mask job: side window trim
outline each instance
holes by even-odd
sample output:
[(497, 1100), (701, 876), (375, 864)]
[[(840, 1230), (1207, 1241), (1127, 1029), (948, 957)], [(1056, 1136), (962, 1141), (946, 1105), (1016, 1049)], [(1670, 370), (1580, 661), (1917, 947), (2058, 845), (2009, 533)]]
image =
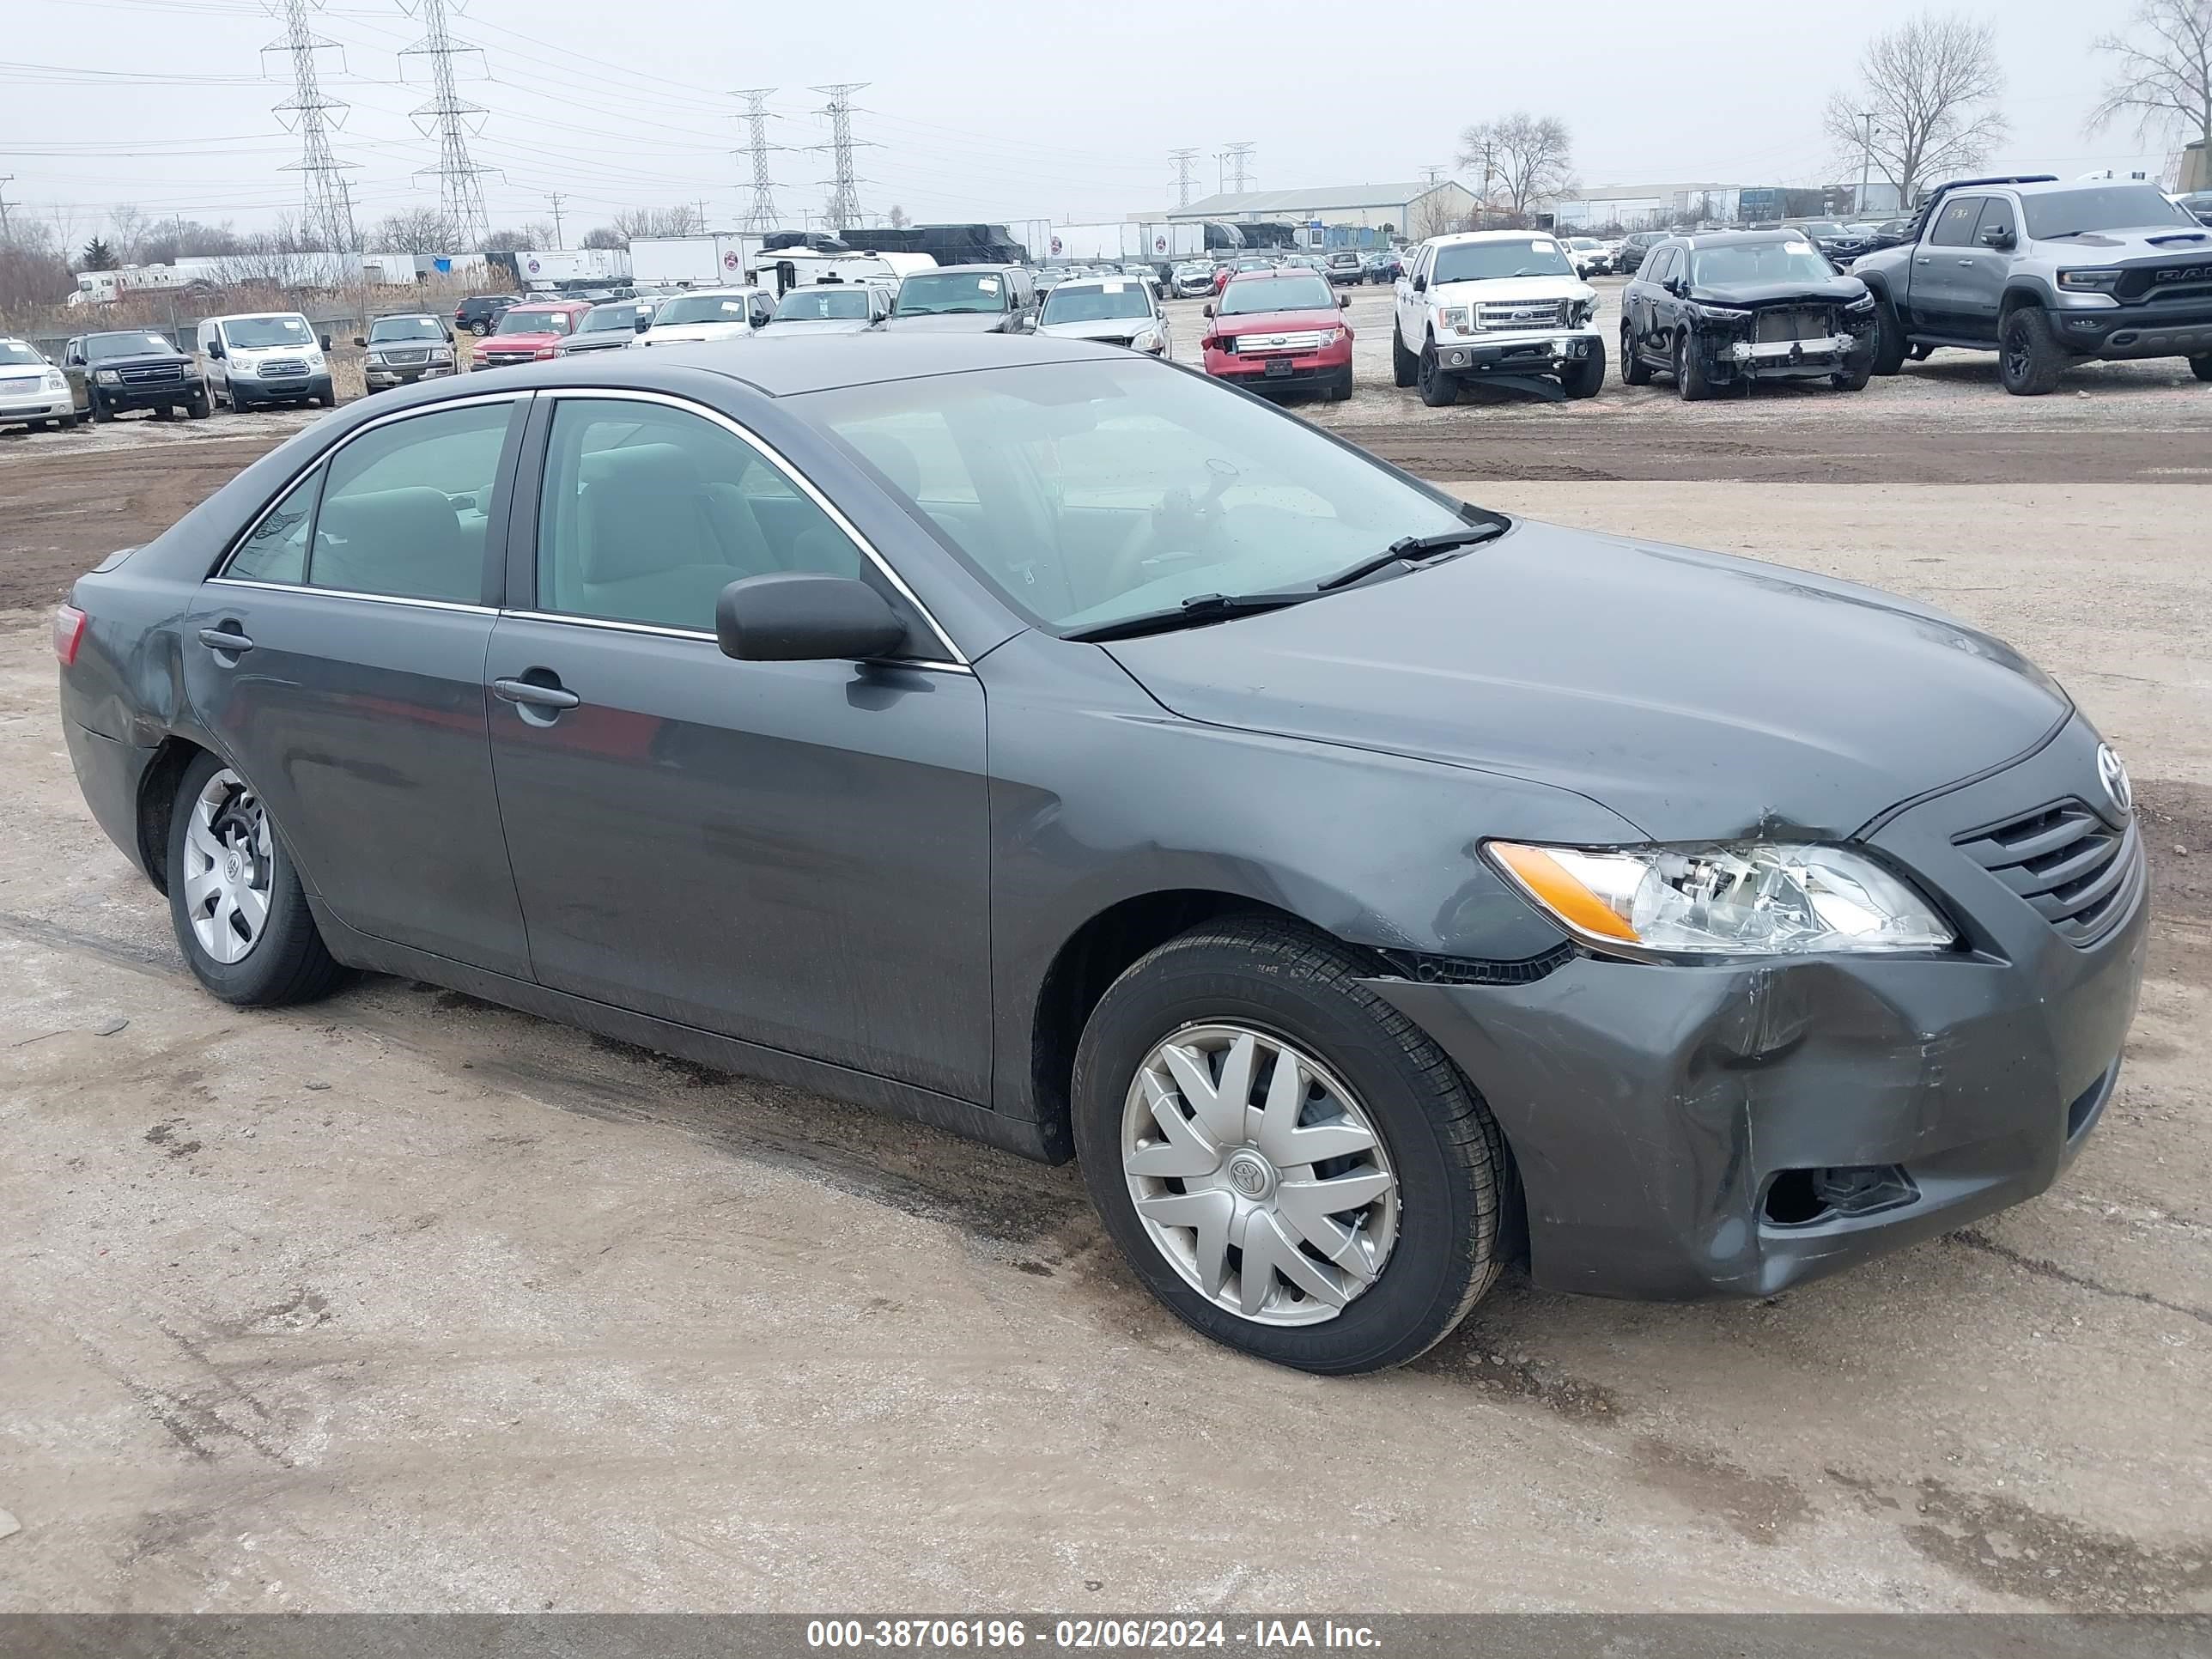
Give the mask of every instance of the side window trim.
[[(320, 470), (326, 483), (330, 464), (348, 447), (365, 434), (402, 422), (464, 407), (495, 404), (531, 404), (538, 395), (531, 390), (459, 398), (393, 413), (364, 422), (287, 477), (258, 513), (222, 551), (206, 580), (236, 586), (292, 588), (333, 598), (468, 611), (495, 611), (498, 605), (483, 603), (484, 587), (480, 584), (478, 602), (470, 603), (314, 586), (311, 580), (316, 523), (319, 517), (323, 491), (319, 485), (308, 528), (308, 543), (301, 582), (276, 583), (228, 575), (229, 568), (266, 519), (304, 478)], [(505, 586), (503, 567), (492, 575), (504, 538), (498, 532), (514, 493), (523, 423), (514, 421), (512, 410), (494, 483), (487, 539), (487, 577), (492, 579), (494, 597), (501, 597), (512, 590)]]
[(909, 585), (842, 510), (780, 452), (738, 421), (707, 405), (668, 393), (616, 387), (560, 387), (538, 392), (529, 417), (525, 465), (519, 467), (514, 483), (506, 557), (506, 602), (501, 613), (535, 620), (657, 633), (678, 637), (714, 638), (712, 629), (691, 630), (580, 617), (539, 609), (536, 588), (538, 504), (550, 459), (550, 433), (556, 405), (568, 399), (626, 401), (656, 404), (704, 419), (747, 446), (831, 521), (931, 630), (943, 654), (900, 661), (902, 666), (947, 668), (972, 672), (968, 659)]

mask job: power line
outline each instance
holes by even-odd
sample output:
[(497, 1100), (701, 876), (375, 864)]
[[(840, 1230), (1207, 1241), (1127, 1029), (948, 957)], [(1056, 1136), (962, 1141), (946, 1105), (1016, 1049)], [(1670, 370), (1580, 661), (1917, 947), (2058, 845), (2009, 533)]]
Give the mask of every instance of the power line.
[(747, 234), (763, 234), (777, 229), (779, 216), (774, 200), (774, 185), (769, 177), (766, 100), (776, 88), (767, 88), (742, 90), (732, 94), (745, 100), (748, 142), (745, 152), (750, 158), (751, 204), (740, 226)]
[(1200, 152), (1194, 149), (1182, 149), (1170, 151), (1169, 158), (1176, 168), (1177, 207), (1185, 209), (1189, 205), (1193, 186), (1193, 167)]
[(829, 182), (832, 190), (825, 209), (825, 217), (833, 231), (842, 232), (858, 222), (860, 216), (853, 153), (855, 145), (851, 129), (851, 94), (870, 83), (838, 83), (810, 88), (829, 98), (829, 104), (817, 113), (830, 116), (832, 131), (833, 179)]
[[(486, 114), (483, 106), (461, 99), (457, 92), (454, 58), (469, 52), (483, 53), (481, 47), (453, 40), (447, 24), (447, 0), (400, 0), (402, 10), (421, 18), (425, 28), (423, 39), (400, 52), (403, 66), (409, 57), (428, 58), (432, 71), (432, 97), (410, 113), (419, 131), (438, 132), (441, 153), (438, 165), (420, 171), (437, 173), (441, 181), (441, 212), (453, 251), (477, 248), (489, 235), (489, 225), (482, 185), (483, 175), (492, 170), (474, 164), (468, 146), (471, 118)], [(457, 10), (462, 0), (451, 0)]]
[(317, 55), (321, 51), (336, 49), (336, 43), (316, 35), (309, 23), (310, 5), (319, 8), (322, 0), (283, 0), (280, 14), (287, 26), (284, 38), (264, 49), (264, 52), (283, 52), (289, 57), (295, 83), (294, 96), (275, 108), (279, 119), (301, 136), (301, 159), (287, 168), (301, 172), (305, 193), (305, 228), (326, 246), (342, 252), (356, 251), (358, 245), (348, 198), (341, 189), (342, 169), (355, 164), (337, 162), (330, 143), (330, 129), (339, 124), (348, 105), (326, 97), (320, 90)]

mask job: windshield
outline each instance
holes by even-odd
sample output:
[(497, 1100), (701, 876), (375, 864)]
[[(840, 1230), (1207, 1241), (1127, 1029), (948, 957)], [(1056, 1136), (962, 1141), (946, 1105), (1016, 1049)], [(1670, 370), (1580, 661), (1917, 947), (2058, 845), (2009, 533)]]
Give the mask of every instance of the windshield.
[(380, 319), (374, 323), (367, 337), (372, 344), (398, 341), (428, 340), (442, 343), (445, 333), (437, 319), (424, 316)]
[(568, 313), (517, 308), (507, 311), (501, 318), (495, 332), (499, 335), (535, 334), (546, 333), (566, 335), (572, 331), (574, 321)]
[(826, 320), (866, 319), (869, 315), (869, 299), (866, 289), (858, 286), (820, 285), (796, 289), (784, 296), (775, 313), (776, 320)]
[(0, 366), (43, 366), (46, 360), (38, 352), (21, 342), (6, 341), (0, 343)]
[(314, 337), (303, 319), (295, 314), (226, 319), (220, 326), (228, 346), (250, 349), (282, 347), (305, 348), (313, 345)]
[(1571, 267), (1555, 239), (1534, 238), (1525, 241), (1519, 240), (1447, 245), (1438, 249), (1430, 279), (1431, 286), (1462, 282), (1557, 275), (1573, 276)]
[(750, 295), (742, 294), (730, 295), (691, 295), (668, 300), (653, 316), (653, 326), (720, 323), (743, 323), (749, 320)]
[(2027, 235), (2033, 239), (2053, 238), (2076, 233), (2184, 226), (2198, 228), (2193, 219), (2151, 185), (2130, 184), (2022, 196)]
[(1827, 261), (1809, 241), (1792, 240), (1719, 246), (1697, 250), (1692, 254), (1692, 280), (1698, 285), (1712, 286), (1785, 283), (1794, 281), (1817, 283), (1828, 282), (1834, 274)]
[(1309, 586), (1375, 556), (1401, 538), (1449, 532), (1470, 522), (1449, 501), (1326, 437), (1304, 422), (1156, 362), (1134, 360), (1036, 365), (846, 387), (793, 398), (805, 416), (854, 448), (937, 533), (1019, 611), (1048, 628), (1075, 630), (1179, 606), (1188, 598)]
[(1239, 277), (1224, 287), (1218, 313), (1225, 316), (1285, 311), (1335, 309), (1336, 302), (1328, 283), (1311, 273)]
[(1001, 312), (1007, 308), (1006, 284), (998, 274), (985, 272), (945, 272), (910, 276), (902, 283), (895, 306), (898, 316)]
[(635, 331), (641, 309), (635, 302), (618, 302), (597, 307), (585, 315), (579, 327), (579, 332)]
[(167, 338), (149, 331), (128, 331), (98, 334), (88, 337), (84, 345), (87, 358), (93, 361), (123, 356), (151, 354), (171, 354), (176, 349)]
[(1095, 322), (1122, 319), (1149, 319), (1152, 314), (1149, 299), (1141, 284), (1133, 282), (1109, 281), (1102, 284), (1056, 286), (1047, 302), (1041, 319), (1044, 325)]

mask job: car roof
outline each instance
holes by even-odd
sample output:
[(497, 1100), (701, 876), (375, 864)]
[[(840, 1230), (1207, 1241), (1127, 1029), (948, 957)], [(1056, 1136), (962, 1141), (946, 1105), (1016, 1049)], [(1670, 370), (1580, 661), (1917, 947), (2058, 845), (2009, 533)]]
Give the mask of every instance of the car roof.
[(925, 276), (943, 273), (969, 273), (973, 272), (998, 274), (1017, 270), (1018, 266), (1006, 263), (975, 262), (939, 266), (911, 273), (912, 276)]
[(1560, 240), (1554, 233), (1542, 230), (1492, 230), (1446, 234), (1427, 239), (1430, 244), (1440, 246), (1491, 242), (1527, 241), (1536, 239), (1556, 240)]
[(1677, 233), (1667, 239), (1681, 242), (1695, 249), (1705, 249), (1722, 246), (1767, 245), (1791, 241), (1803, 243), (1808, 240), (1801, 231), (1785, 227), (1766, 229), (1725, 232)]

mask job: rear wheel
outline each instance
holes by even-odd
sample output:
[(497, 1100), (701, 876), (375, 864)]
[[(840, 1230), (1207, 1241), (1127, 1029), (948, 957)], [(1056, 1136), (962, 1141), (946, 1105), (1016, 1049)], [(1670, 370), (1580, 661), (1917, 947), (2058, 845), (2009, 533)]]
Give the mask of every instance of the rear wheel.
[(1877, 294), (1876, 298), (1875, 337), (1870, 371), (1871, 374), (1887, 377), (1894, 376), (1901, 371), (1907, 348), (1902, 327), (1893, 304), (1886, 295)]
[(2048, 319), (2039, 307), (2030, 305), (2016, 307), (2004, 318), (2000, 329), (2000, 377), (2007, 391), (2017, 396), (2041, 396), (2055, 390), (2066, 366), (2067, 355), (2051, 332)]
[(1652, 369), (1636, 351), (1632, 331), (1627, 324), (1623, 322), (1620, 337), (1620, 374), (1624, 383), (1633, 387), (1650, 385), (1653, 377)]
[(2212, 382), (2212, 353), (2192, 357), (2190, 361), (2193, 374), (2201, 381)]
[(1711, 395), (1711, 387), (1702, 363), (1692, 346), (1691, 336), (1685, 331), (1677, 336), (1674, 356), (1674, 372), (1680, 398), (1686, 402), (1707, 400)]
[(241, 775), (211, 755), (203, 755), (185, 769), (170, 817), (167, 872), (173, 924), (178, 942), (196, 978), (217, 998), (240, 1006), (274, 1006), (318, 1000), (335, 988), (343, 974), (324, 945), (289, 857), (260, 798)]
[(1575, 362), (1560, 378), (1566, 398), (1574, 401), (1595, 397), (1602, 387), (1607, 368), (1606, 355), (1601, 342), (1593, 340), (1589, 356)]
[(1449, 1333), (1495, 1279), (1507, 1176), (1504, 1141), (1487, 1109), (1428, 1036), (1360, 983), (1362, 966), (1336, 942), (1285, 920), (1228, 919), (1166, 943), (1123, 973), (1094, 1011), (1079, 1044), (1073, 1079), (1074, 1132), (1085, 1178), (1106, 1225), (1145, 1286), (1201, 1334), (1273, 1362), (1331, 1375), (1371, 1370), (1412, 1359)]
[(1425, 343), (1418, 360), (1417, 379), (1421, 401), (1428, 407), (1448, 407), (1457, 404), (1460, 388), (1458, 379), (1442, 368), (1433, 339)]
[(1416, 384), (1419, 368), (1418, 358), (1404, 346), (1397, 325), (1394, 320), (1392, 337), (1393, 384), (1399, 388), (1411, 387)]

